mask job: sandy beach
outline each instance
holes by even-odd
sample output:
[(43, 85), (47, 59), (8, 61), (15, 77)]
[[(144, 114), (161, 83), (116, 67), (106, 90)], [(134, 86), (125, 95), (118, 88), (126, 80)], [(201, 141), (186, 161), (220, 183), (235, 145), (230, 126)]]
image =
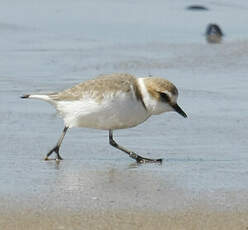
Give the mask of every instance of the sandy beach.
[(201, 229), (205, 230), (212, 229), (224, 230), (228, 229), (247, 230), (247, 218), (248, 212), (246, 211), (217, 212), (204, 207), (200, 208), (196, 208), (192, 211), (183, 212), (183, 211), (172, 213), (174, 212), (166, 213), (149, 212), (131, 211), (120, 211), (104, 212), (100, 213), (96, 212), (70, 213), (62, 212), (58, 214), (50, 213), (41, 213), (37, 211), (33, 212), (28, 211), (21, 214), (12, 213), (9, 215), (2, 215), (0, 219), (0, 227), (7, 230), (12, 229), (28, 230), (35, 229), (39, 230), (43, 229), (52, 230), (69, 229), (67, 230), (82, 229), (118, 229), (122, 230), (129, 229), (134, 230), (142, 229), (146, 230), (153, 229), (185, 229), (194, 230)]
[[(248, 198), (246, 189), (227, 189), (224, 184), (214, 188), (208, 184), (207, 189), (191, 188), (181, 182), (187, 180), (185, 176), (172, 176), (172, 172), (161, 173), (158, 166), (144, 166), (136, 168), (132, 163), (127, 169), (124, 164), (113, 164), (109, 162), (105, 162), (104, 166), (89, 165), (89, 163), (81, 161), (78, 168), (71, 170), (65, 164), (51, 171), (47, 168), (43, 179), (37, 181), (35, 176), (32, 183), (26, 185), (24, 178), (23, 192), (10, 192), (1, 198), (0, 208), (1, 212), (0, 223), (0, 229), (75, 229), (200, 229), (247, 229), (247, 216), (248, 212), (247, 208)], [(52, 173), (57, 171), (57, 175), (53, 177)], [(186, 160), (184, 164), (190, 164)], [(221, 175), (217, 174), (216, 178)]]
[[(82, 1), (44, 1), (36, 3), (30, 0), (18, 1), (2, 1), (0, 12), (0, 118), (0, 229), (9, 230), (36, 230), (140, 229), (144, 230), (167, 229), (248, 230), (248, 164), (247, 145), (248, 109), (247, 105), (248, 39), (248, 32), (246, 28), (248, 5), (245, 1), (201, 1), (210, 10), (200, 11), (191, 11), (186, 9), (194, 1), (147, 1), (138, 2), (106, 0)], [(49, 105), (40, 101), (19, 99), (21, 95), (34, 92), (38, 93), (58, 91), (101, 74), (125, 72), (139, 76), (160, 76), (172, 81), (179, 89), (179, 103), (188, 116), (185, 120), (174, 112), (152, 117), (142, 124), (132, 129), (115, 131), (115, 136), (119, 143), (146, 157), (164, 159), (162, 165), (150, 164), (138, 165), (125, 155), (109, 145), (107, 132), (87, 129), (70, 129), (61, 147), (62, 162), (44, 161), (45, 155), (57, 140), (63, 128), (63, 121), (55, 115), (55, 110)], [(221, 44), (208, 44), (204, 35), (207, 23), (216, 23), (220, 25), (225, 35)]]

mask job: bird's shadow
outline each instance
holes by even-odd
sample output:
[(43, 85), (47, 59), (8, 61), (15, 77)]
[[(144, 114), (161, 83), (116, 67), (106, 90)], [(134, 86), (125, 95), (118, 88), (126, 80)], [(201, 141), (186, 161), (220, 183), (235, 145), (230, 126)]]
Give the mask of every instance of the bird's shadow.
[(52, 164), (55, 169), (58, 170), (61, 168), (61, 160), (57, 160), (56, 158), (50, 158), (46, 160), (43, 159), (44, 162), (48, 164), (46, 165), (51, 165)]

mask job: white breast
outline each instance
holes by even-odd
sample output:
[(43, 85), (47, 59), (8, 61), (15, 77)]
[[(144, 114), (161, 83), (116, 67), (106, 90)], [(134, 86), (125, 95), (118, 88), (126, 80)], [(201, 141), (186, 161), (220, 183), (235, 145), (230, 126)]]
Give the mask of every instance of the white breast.
[(119, 92), (114, 94), (106, 94), (103, 99), (99, 102), (90, 97), (85, 96), (82, 100), (74, 101), (59, 101), (56, 106), (57, 110), (61, 115), (64, 119), (66, 126), (73, 127), (83, 127), (108, 130), (111, 129), (120, 129), (124, 128), (133, 127), (143, 122), (150, 116), (145, 109), (141, 102), (137, 100), (133, 92)]

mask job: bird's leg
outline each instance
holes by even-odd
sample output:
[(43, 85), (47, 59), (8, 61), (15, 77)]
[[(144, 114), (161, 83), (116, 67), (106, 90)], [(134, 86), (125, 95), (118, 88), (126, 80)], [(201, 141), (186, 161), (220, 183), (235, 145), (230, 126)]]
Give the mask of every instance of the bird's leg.
[(45, 158), (45, 160), (48, 160), (49, 156), (54, 152), (58, 155), (57, 156), (56, 160), (60, 160), (64, 159), (60, 156), (59, 151), (61, 145), (65, 135), (68, 129), (68, 128), (66, 125), (63, 130), (62, 134), (59, 139), (57, 143), (54, 148), (51, 149), (47, 154)]
[(115, 141), (113, 138), (113, 131), (111, 130), (109, 130), (109, 141), (110, 145), (111, 145), (116, 148), (128, 154), (131, 158), (135, 159), (137, 163), (146, 163), (150, 162), (154, 163), (158, 162), (156, 163), (162, 163), (162, 159), (153, 159), (145, 158), (139, 155), (134, 152), (127, 149), (121, 146), (117, 143)]

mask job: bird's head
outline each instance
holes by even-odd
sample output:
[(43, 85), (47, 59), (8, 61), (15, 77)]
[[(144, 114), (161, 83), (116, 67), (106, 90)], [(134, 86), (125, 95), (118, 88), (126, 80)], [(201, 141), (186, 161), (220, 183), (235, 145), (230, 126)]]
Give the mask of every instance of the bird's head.
[(156, 115), (162, 113), (172, 111), (174, 111), (186, 118), (187, 116), (186, 114), (180, 107), (177, 103), (178, 93), (178, 91), (174, 84), (165, 79), (157, 77), (150, 77), (146, 78), (142, 78), (145, 86), (146, 90), (143, 89), (143, 98), (144, 102), (148, 109), (152, 114), (152, 115)]

